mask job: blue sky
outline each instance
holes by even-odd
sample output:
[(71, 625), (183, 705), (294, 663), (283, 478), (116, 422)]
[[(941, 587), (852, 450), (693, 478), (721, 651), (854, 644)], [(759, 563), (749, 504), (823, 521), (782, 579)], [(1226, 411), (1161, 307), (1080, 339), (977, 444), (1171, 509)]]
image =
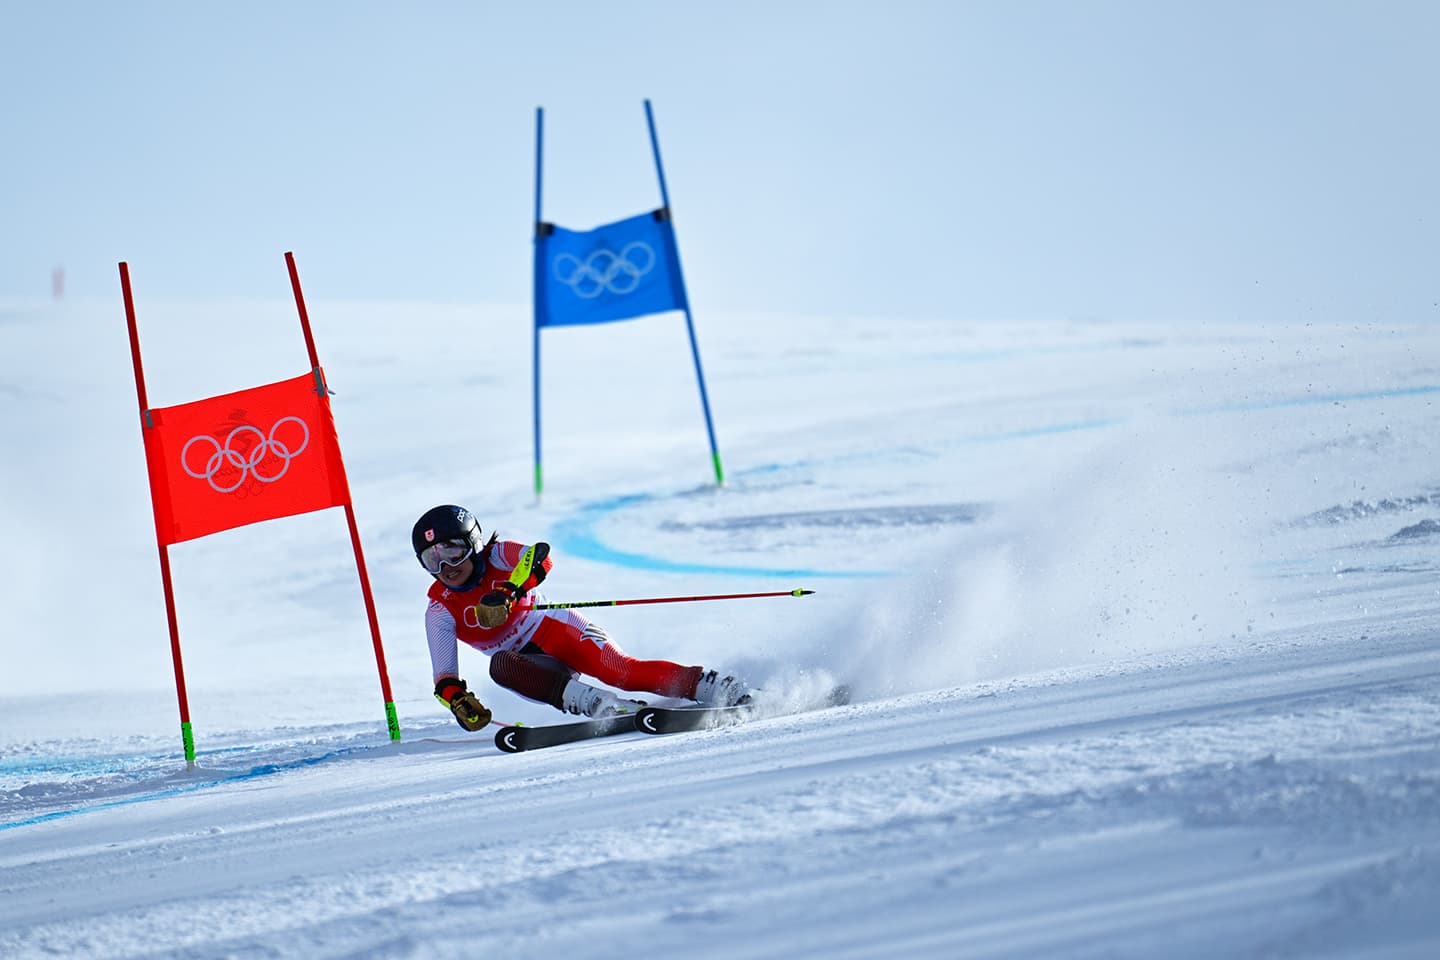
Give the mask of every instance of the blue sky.
[(1433, 96), (1440, 87), (1440, 5), (1428, 3), (905, 2), (309, 3), (1, 3), (0, 88), (7, 137), (0, 155), (0, 298), (48, 298), (52, 268), (63, 264), (70, 296), (119, 298), (115, 261), (129, 260), (143, 299), (285, 299), (284, 250), (294, 250), (312, 300), (528, 303), (535, 107), (546, 107), (546, 218), (579, 230), (659, 204), (641, 101), (653, 101), (696, 319), (708, 309), (979, 318), (1286, 319), (1367, 323), (1440, 317), (1440, 187)]

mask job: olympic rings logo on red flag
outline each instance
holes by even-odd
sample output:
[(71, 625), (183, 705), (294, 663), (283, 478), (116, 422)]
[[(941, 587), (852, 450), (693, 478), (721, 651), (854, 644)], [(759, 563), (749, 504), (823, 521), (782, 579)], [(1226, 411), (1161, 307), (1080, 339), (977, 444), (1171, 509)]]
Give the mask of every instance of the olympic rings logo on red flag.
[[(180, 455), (181, 466), (190, 477), (205, 480), (218, 494), (235, 492), (252, 476), (261, 483), (272, 483), (285, 476), (292, 460), (308, 447), (310, 436), (308, 425), (300, 417), (286, 416), (276, 420), (267, 434), (251, 424), (243, 424), (232, 429), (222, 443), (208, 434), (199, 434), (190, 438), (182, 448)], [(207, 443), (213, 448), (200, 470), (192, 468), (191, 449), (198, 443)], [(287, 422), (297, 424), (301, 432), (298, 445), (292, 446), (276, 435)]]
[(158, 537), (162, 543), (175, 543), (248, 524), (348, 504), (349, 493), (327, 397), (317, 393), (315, 374), (309, 373), (283, 381), (189, 403), (145, 411), (145, 440)]

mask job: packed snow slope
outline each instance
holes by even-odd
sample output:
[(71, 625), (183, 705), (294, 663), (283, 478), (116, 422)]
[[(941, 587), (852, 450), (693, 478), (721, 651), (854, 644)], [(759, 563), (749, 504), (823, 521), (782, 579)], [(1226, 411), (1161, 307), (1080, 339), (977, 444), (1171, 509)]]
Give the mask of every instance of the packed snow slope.
[[(404, 734), (390, 743), (353, 559), (339, 510), (260, 524), (171, 548), (198, 764), (187, 771), (181, 752), (169, 647), (122, 309), (115, 303), (0, 306), (2, 630), (0, 651), (0, 957), (522, 957), (629, 954), (711, 957), (1428, 957), (1440, 955), (1440, 471), (1436, 455), (1440, 330), (1434, 322), (1328, 327), (769, 316), (696, 317), (727, 483), (715, 487), (683, 322), (674, 316), (544, 334), (544, 497), (532, 492), (529, 329), (523, 308), (312, 304)], [(629, 652), (745, 672), (782, 706), (843, 680), (855, 702), (698, 734), (618, 737), (512, 756), (457, 728), (433, 698), (421, 624), (427, 580), (408, 550), (413, 518), (437, 502), (465, 503), (502, 536), (551, 542), (557, 565), (546, 590), (557, 601), (813, 588), (813, 597), (614, 608), (594, 616)], [(165, 406), (297, 375), (308, 366), (291, 305), (152, 302), (137, 268), (137, 301), (151, 404)], [(462, 651), (462, 671), (500, 719), (542, 723), (559, 715), (493, 687), (482, 656)]]

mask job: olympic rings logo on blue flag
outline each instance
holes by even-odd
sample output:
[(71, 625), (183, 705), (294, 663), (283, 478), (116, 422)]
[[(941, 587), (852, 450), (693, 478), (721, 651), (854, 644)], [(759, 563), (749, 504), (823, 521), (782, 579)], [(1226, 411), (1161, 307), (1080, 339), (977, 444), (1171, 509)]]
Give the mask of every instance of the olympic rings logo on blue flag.
[(546, 223), (537, 232), (534, 267), (537, 293), (537, 326), (602, 323), (684, 308), (684, 298), (675, 255), (671, 222), (658, 210), (584, 231), (574, 231)]
[(579, 297), (590, 299), (607, 292), (617, 295), (629, 294), (638, 287), (642, 278), (653, 270), (657, 259), (654, 249), (647, 243), (637, 240), (626, 244), (618, 254), (608, 248), (591, 252), (584, 260), (570, 253), (561, 253), (552, 261), (552, 272), (555, 279), (570, 288)]

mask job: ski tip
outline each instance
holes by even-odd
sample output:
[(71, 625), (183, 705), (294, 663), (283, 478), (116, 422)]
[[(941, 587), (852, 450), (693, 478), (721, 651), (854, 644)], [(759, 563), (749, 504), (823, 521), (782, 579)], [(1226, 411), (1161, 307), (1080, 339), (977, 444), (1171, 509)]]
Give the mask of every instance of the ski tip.
[(811, 595), (815, 594), (815, 590), (797, 588), (791, 591), (791, 595), (797, 597)]
[(506, 726), (497, 731), (495, 738), (495, 744), (500, 750), (511, 753), (519, 753), (524, 748), (516, 742), (517, 726)]

